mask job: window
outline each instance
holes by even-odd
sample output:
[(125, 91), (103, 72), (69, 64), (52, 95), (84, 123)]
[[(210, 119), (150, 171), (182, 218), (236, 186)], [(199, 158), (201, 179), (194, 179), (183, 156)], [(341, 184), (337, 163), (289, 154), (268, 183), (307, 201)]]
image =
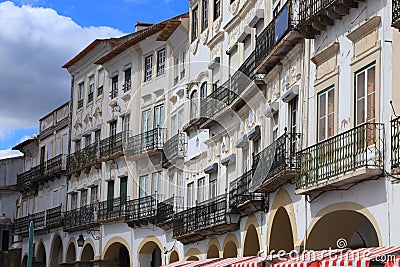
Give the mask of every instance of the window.
[(53, 156), (53, 152), (52, 154), (53, 150), (53, 144), (52, 142), (48, 142), (47, 145), (47, 160), (51, 159)]
[(155, 172), (157, 173), (153, 173), (152, 176), (151, 192), (152, 196), (156, 196), (158, 199), (158, 196), (162, 194), (162, 189), (161, 176), (161, 172)]
[(356, 122), (356, 126), (368, 122), (375, 122), (375, 99), (376, 95), (375, 74), (375, 65), (363, 69), (355, 74), (356, 86), (356, 95), (355, 100), (356, 112), (355, 116)]
[(98, 76), (98, 83), (97, 92), (97, 96), (99, 96), (103, 94), (104, 77), (104, 71), (102, 68), (100, 71), (99, 69)]
[(198, 178), (197, 187), (197, 202), (200, 203), (204, 201), (204, 179), (205, 181), (204, 177), (199, 179)]
[(279, 0), (275, 7), (273, 11), (273, 17), (276, 18), (279, 13), (281, 8), (281, 4)]
[(144, 175), (139, 177), (139, 197), (142, 198), (147, 196), (148, 194), (148, 175)]
[(161, 105), (155, 106), (154, 109), (154, 123), (153, 127), (154, 129), (158, 128), (162, 128), (163, 127), (164, 119), (164, 106), (162, 103)]
[(214, 20), (218, 19), (220, 17), (221, 9), (220, 4), (220, 0), (215, 0), (214, 3)]
[(113, 120), (115, 121), (110, 122), (110, 136), (114, 136), (116, 135), (117, 121), (118, 120)]
[(200, 88), (200, 100), (202, 100), (206, 98), (207, 96), (207, 82), (203, 82)]
[(95, 186), (91, 187), (91, 201), (90, 203), (92, 204), (97, 202), (98, 200), (98, 186)]
[(215, 172), (209, 175), (209, 187), (210, 185), (209, 194), (209, 198), (212, 199), (216, 197), (217, 193), (217, 172)]
[(130, 90), (131, 88), (131, 68), (124, 70), (124, 80), (123, 91), (126, 92)]
[(128, 137), (129, 133), (130, 120), (130, 116), (129, 114), (122, 117), (122, 130), (124, 137), (125, 135), (125, 141), (127, 137)]
[(253, 142), (253, 154), (256, 155), (260, 152), (260, 146), (261, 140), (260, 138), (256, 138)]
[(194, 206), (193, 195), (193, 191), (194, 183), (192, 182), (187, 185), (187, 207), (190, 208)]
[[(295, 134), (297, 133), (297, 123), (298, 103), (298, 97), (295, 97), (294, 99), (289, 102), (289, 113), (290, 111), (289, 118), (289, 124), (290, 122), (289, 129), (290, 133)], [(290, 155), (293, 156), (295, 155), (296, 143), (296, 139), (293, 134), (291, 137), (290, 135)]]
[(177, 174), (177, 196), (179, 197), (183, 197), (184, 195), (184, 186), (183, 173), (182, 171), (178, 171)]
[(83, 82), (79, 84), (78, 95), (78, 106), (77, 104), (78, 108), (84, 107), (83, 106), (84, 90), (84, 82)]
[(157, 74), (158, 76), (164, 74), (165, 66), (165, 54), (166, 50), (164, 49), (162, 49), (157, 52)]
[(71, 196), (71, 200), (70, 204), (71, 210), (73, 210), (77, 208), (77, 193), (73, 193), (69, 196)]
[(81, 140), (77, 140), (76, 142), (75, 140), (75, 152), (80, 150), (81, 148)]
[(81, 191), (81, 194), (80, 207), (83, 207), (87, 205), (88, 190), (86, 189), (85, 189)]
[(206, 30), (204, 29), (208, 28), (208, 0), (203, 0), (202, 5), (203, 9), (201, 10), (203, 11), (202, 14), (202, 30)]
[(144, 81), (148, 81), (151, 80), (152, 76), (152, 69), (153, 57), (152, 55), (145, 57), (145, 74)]
[(322, 141), (334, 135), (334, 87), (331, 87), (318, 94), (318, 119), (317, 123), (318, 135), (318, 141)]
[(181, 131), (183, 129), (184, 119), (184, 110), (182, 109), (181, 108), (178, 112), (178, 131)]
[(100, 142), (101, 138), (101, 130), (97, 130), (96, 132), (95, 130), (95, 143), (99, 144), (98, 143)]
[(88, 99), (88, 103), (91, 103), (93, 101), (94, 89), (94, 78), (93, 74), (90, 78), (89, 76), (89, 86)]
[(118, 95), (118, 75), (112, 78), (112, 86), (110, 94), (111, 99), (113, 99), (117, 97)]
[(169, 177), (168, 191), (169, 197), (171, 197), (175, 195), (175, 174), (171, 174)]
[(171, 136), (175, 135), (176, 133), (177, 135), (177, 127), (176, 114), (172, 116), (171, 117)]
[(86, 147), (90, 146), (91, 142), (91, 137), (92, 136), (89, 135), (85, 136), (85, 147)]
[(142, 111), (142, 133), (144, 133), (150, 131), (151, 127), (151, 117), (150, 119), (151, 111), (149, 110), (144, 110), (146, 111)]
[(179, 79), (179, 59), (177, 55), (174, 59), (174, 85), (176, 85), (178, 83)]
[(182, 54), (182, 58), (181, 62), (182, 62), (181, 79), (183, 79), (185, 75), (185, 69), (186, 55), (186, 51), (187, 50), (183, 49)]
[(191, 37), (192, 42), (197, 39), (198, 35), (198, 7), (195, 7), (192, 11), (192, 33)]
[(193, 119), (197, 118), (197, 100), (198, 102), (197, 96), (197, 92), (196, 90), (192, 92), (190, 99), (190, 120), (195, 120)]
[(248, 147), (246, 147), (242, 149), (242, 173), (244, 173), (248, 171), (249, 169), (249, 152)]

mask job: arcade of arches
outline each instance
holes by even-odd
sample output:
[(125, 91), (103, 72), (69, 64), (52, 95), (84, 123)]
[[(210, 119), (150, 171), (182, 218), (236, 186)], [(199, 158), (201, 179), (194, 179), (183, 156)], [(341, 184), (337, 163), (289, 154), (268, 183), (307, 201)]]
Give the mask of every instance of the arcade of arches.
[(162, 265), (161, 250), (161, 249), (157, 243), (153, 241), (148, 241), (140, 248), (138, 261), (139, 259), (140, 266), (148, 266), (149, 262), (151, 267), (158, 267)]
[(111, 262), (114, 264), (118, 264), (118, 266), (123, 267), (130, 267), (130, 262), (131, 262), (128, 249), (127, 248), (124, 244), (117, 242), (115, 242), (109, 246), (104, 256), (104, 261)]
[(52, 246), (50, 252), (50, 267), (58, 267), (63, 261), (63, 249), (61, 237), (57, 235), (53, 240)]

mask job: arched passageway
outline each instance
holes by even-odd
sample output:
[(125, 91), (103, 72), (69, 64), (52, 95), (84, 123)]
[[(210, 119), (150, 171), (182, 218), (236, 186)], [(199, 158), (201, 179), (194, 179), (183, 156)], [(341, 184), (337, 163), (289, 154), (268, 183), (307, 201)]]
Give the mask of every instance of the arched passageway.
[(179, 261), (179, 257), (178, 252), (174, 250), (174, 251), (171, 252), (169, 259), (169, 263), (171, 263)]
[(62, 262), (63, 262), (63, 247), (61, 237), (57, 235), (53, 240), (52, 245), (50, 251), (51, 251), (50, 256), (50, 267), (59, 267)]
[(236, 244), (232, 241), (228, 241), (225, 246), (224, 249), (223, 254), (223, 258), (236, 258), (237, 256), (237, 248)]
[(219, 258), (219, 251), (218, 247), (214, 244), (210, 246), (207, 251), (207, 259), (215, 258)]
[(120, 267), (130, 267), (130, 262), (131, 262), (128, 249), (122, 243), (116, 242), (109, 246), (106, 252), (105, 253), (104, 260), (110, 264), (115, 264)]
[(76, 251), (75, 246), (73, 242), (71, 242), (68, 247), (67, 250), (66, 259), (66, 263), (72, 263), (76, 261)]
[(186, 260), (189, 261), (197, 261), (200, 259), (196, 256), (191, 256)]
[(149, 241), (142, 246), (139, 252), (139, 260), (140, 266), (159, 267), (162, 265), (161, 250), (161, 249), (155, 242), (151, 241)]
[(81, 257), (81, 262), (92, 262), (90, 261), (94, 260), (94, 252), (93, 248), (91, 244), (86, 244), (83, 249)]
[(258, 234), (254, 225), (252, 223), (248, 228), (244, 243), (243, 257), (244, 256), (257, 256), (257, 255), (260, 250), (259, 239)]
[(338, 239), (346, 242), (348, 247), (352, 248), (371, 247), (379, 246), (379, 241), (377, 232), (369, 219), (359, 212), (350, 210), (340, 210), (338, 211), (334, 211), (327, 214), (320, 218), (311, 230), (306, 243), (306, 249), (319, 250), (333, 248), (337, 248)]
[(34, 257), (33, 264), (31, 264), (35, 267), (46, 267), (46, 253), (45, 248), (43, 242), (40, 242), (36, 250), (35, 259)]
[(273, 250), (278, 251), (285, 250), (283, 251), (289, 252), (294, 249), (294, 245), (293, 234), (289, 216), (285, 208), (280, 207), (277, 211), (274, 217), (273, 222), (271, 229), (269, 245), (269, 251)]

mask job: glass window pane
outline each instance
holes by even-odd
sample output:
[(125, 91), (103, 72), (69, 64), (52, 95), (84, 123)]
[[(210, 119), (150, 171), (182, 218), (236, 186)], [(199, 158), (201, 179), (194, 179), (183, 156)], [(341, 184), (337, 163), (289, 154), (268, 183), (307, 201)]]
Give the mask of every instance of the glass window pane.
[(357, 100), (364, 97), (365, 95), (365, 74), (364, 72), (357, 75), (357, 94), (356, 98)]

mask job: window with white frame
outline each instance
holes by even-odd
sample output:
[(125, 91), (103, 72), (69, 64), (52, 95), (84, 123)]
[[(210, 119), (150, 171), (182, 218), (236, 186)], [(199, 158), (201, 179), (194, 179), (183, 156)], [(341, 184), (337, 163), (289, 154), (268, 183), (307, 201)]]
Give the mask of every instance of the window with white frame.
[(91, 75), (89, 78), (89, 84), (88, 99), (88, 103), (91, 103), (93, 101), (94, 91), (94, 85), (95, 87), (94, 82), (95, 82), (94, 78), (94, 75)]
[(87, 189), (85, 189), (81, 190), (81, 192), (80, 197), (81, 195), (80, 203), (80, 207), (83, 207), (87, 205), (88, 191)]
[(165, 67), (166, 50), (162, 49), (157, 52), (157, 74), (158, 76), (164, 74), (165, 68)]
[(179, 58), (180, 57), (176, 56), (174, 58), (174, 85), (176, 85), (178, 83), (179, 79)]
[(102, 69), (98, 71), (98, 79), (97, 96), (99, 96), (103, 94), (104, 79), (105, 75), (105, 74), (103, 69)]
[(197, 90), (194, 90), (191, 95), (190, 98), (190, 120), (195, 120), (193, 119), (197, 118), (197, 103), (198, 99), (197, 94)]
[(192, 27), (191, 38), (192, 42), (197, 39), (198, 35), (198, 7), (195, 7), (192, 11)]
[(208, 0), (203, 0), (202, 3), (202, 29), (203, 31), (208, 28)]
[(193, 196), (194, 190), (193, 192), (194, 186), (194, 182), (192, 182), (187, 185), (187, 207), (190, 208), (194, 206), (194, 201)]
[(150, 55), (146, 57), (145, 58), (145, 74), (144, 81), (150, 81), (152, 77), (152, 71), (153, 57), (154, 56)]
[(181, 62), (182, 67), (180, 76), (182, 76), (179, 78), (183, 79), (185, 75), (185, 71), (186, 65), (185, 66), (186, 60), (186, 51), (187, 50), (183, 49), (181, 54), (182, 56)]
[(118, 95), (118, 75), (117, 75), (113, 77), (112, 77), (111, 81), (112, 85), (110, 95), (111, 99), (113, 99), (117, 97)]
[(70, 195), (70, 209), (73, 210), (77, 208), (77, 198), (78, 196), (76, 192), (72, 193)]
[(212, 199), (216, 197), (217, 195), (217, 178), (218, 172), (214, 172), (209, 175), (209, 199)]
[(97, 202), (98, 200), (98, 186), (92, 186), (91, 189), (91, 198), (90, 203), (92, 204)]
[(175, 173), (169, 175), (168, 186), (168, 193), (169, 197), (171, 197), (175, 195)]
[(334, 87), (332, 86), (319, 93), (317, 97), (318, 101), (318, 119), (317, 123), (318, 135), (318, 141), (322, 141), (334, 135), (334, 113), (335, 109), (334, 104)]
[(355, 100), (355, 107), (356, 115), (355, 113), (356, 122), (356, 126), (367, 122), (371, 123), (375, 122), (376, 114), (376, 103), (376, 82), (375, 65), (373, 64), (366, 67), (356, 73), (355, 74), (356, 87), (355, 92), (356, 95)]
[(205, 181), (204, 177), (200, 178), (199, 178), (197, 182), (197, 203), (200, 203), (204, 201), (204, 193)]
[(152, 176), (151, 191), (152, 189), (151, 194), (152, 196), (156, 196), (158, 199), (158, 196), (162, 195), (162, 185), (161, 181), (162, 175), (161, 177), (161, 172), (154, 172), (156, 173), (152, 173)]
[(148, 186), (148, 175), (143, 175), (139, 177), (139, 197), (142, 198), (148, 196), (148, 191), (149, 193)]
[(220, 0), (214, 0), (214, 21), (220, 17), (221, 13), (221, 5)]

